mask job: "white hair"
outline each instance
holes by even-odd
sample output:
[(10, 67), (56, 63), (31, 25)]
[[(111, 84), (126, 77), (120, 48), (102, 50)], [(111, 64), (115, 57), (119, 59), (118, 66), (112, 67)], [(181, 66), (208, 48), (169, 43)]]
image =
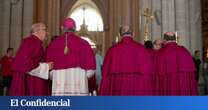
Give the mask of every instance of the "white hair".
[(43, 23), (36, 23), (32, 25), (31, 29), (31, 33), (37, 32), (41, 30), (42, 29), (46, 28), (46, 25)]

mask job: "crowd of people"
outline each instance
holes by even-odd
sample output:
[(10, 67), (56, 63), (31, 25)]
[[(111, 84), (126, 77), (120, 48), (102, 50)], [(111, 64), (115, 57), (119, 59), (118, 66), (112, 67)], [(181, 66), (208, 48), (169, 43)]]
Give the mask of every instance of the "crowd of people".
[(137, 42), (133, 40), (134, 35), (129, 25), (125, 25), (120, 28), (120, 32), (121, 40), (109, 48), (103, 60), (97, 49), (92, 49), (88, 42), (84, 40), (75, 33), (76, 27), (75, 21), (71, 18), (66, 18), (62, 24), (64, 33), (58, 36), (52, 40), (44, 51), (43, 42), (47, 37), (48, 34), (46, 25), (42, 23), (36, 23), (32, 25), (31, 34), (27, 37), (23, 39), (15, 57), (13, 57), (13, 49), (8, 47), (7, 54), (1, 60), (1, 64), (3, 79), (4, 95), (19, 96), (46, 96), (50, 95), (55, 96), (85, 96), (90, 95), (113, 96), (130, 96), (134, 95), (145, 96), (149, 95), (153, 96), (160, 95), (199, 95), (198, 90), (198, 84), (200, 64), (201, 63), (200, 58), (199, 51), (195, 52), (194, 58), (185, 47), (181, 46), (176, 43), (176, 36), (174, 32), (166, 32), (162, 38), (154, 41), (147, 41), (143, 44)]

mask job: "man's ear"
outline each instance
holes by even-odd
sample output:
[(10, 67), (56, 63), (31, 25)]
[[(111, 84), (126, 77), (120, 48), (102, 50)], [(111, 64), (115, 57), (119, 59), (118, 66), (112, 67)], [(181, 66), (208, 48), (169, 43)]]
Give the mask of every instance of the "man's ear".
[(64, 31), (64, 27), (63, 26), (60, 27), (62, 31), (63, 29)]

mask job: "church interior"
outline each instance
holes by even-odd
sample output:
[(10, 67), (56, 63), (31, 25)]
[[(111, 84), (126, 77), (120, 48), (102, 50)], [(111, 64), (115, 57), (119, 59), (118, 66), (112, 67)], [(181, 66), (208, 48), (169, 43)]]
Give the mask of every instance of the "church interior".
[[(153, 41), (163, 37), (163, 33), (170, 31), (177, 33), (177, 43), (186, 47), (192, 55), (195, 50), (199, 50), (201, 54), (201, 59), (204, 63), (208, 57), (208, 0), (1, 0), (0, 7), (0, 46), (0, 57), (4, 56), (8, 47), (13, 48), (16, 52), (23, 38), (30, 34), (32, 24), (38, 22), (44, 22), (47, 26), (47, 31), (51, 34), (49, 34), (45, 43), (45, 48), (52, 38), (63, 33), (61, 25), (65, 17), (72, 17), (75, 21), (77, 26), (76, 30), (77, 34), (88, 40), (91, 45), (96, 46), (103, 57), (108, 49), (116, 42), (120, 40), (119, 31), (119, 27), (122, 25), (130, 25), (135, 35), (134, 38), (137, 42), (143, 43), (145, 39)], [(199, 90), (202, 96), (208, 93), (208, 84), (205, 78), (201, 78), (199, 82)], [(201, 75), (208, 76), (208, 73), (203, 72), (205, 68), (202, 62), (200, 73)], [(2, 96), (2, 85), (1, 83), (0, 90)], [(2, 76), (0, 81), (2, 82)]]

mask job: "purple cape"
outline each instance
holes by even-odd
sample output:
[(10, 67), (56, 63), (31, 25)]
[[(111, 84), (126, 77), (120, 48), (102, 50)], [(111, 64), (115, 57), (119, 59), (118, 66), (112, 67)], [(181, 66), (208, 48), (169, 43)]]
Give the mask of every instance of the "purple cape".
[(159, 51), (157, 55), (158, 55), (156, 60), (156, 71), (155, 71), (157, 75), (157, 87), (156, 87), (158, 95), (197, 95), (197, 85), (194, 74), (195, 70), (195, 67), (192, 58), (191, 54), (188, 51), (188, 50), (183, 47), (176, 44), (177, 43), (172, 42), (165, 45), (165, 47), (160, 50)]
[[(93, 52), (88, 42), (82, 39), (78, 36), (73, 33), (65, 33), (65, 34), (60, 36), (50, 43), (47, 50), (47, 56), (46, 60), (49, 61), (53, 61), (54, 63), (54, 68), (52, 68), (56, 70), (59, 69), (65, 69), (79, 67), (83, 69), (90, 70), (95, 70), (96, 66), (95, 61), (95, 57)], [(67, 41), (69, 52), (66, 56), (64, 53), (65, 43), (65, 39), (67, 35)]]
[(102, 78), (100, 88), (100, 95), (152, 95), (152, 76), (151, 78), (152, 71), (152, 67), (151, 62), (150, 55), (146, 49), (140, 44), (135, 42), (131, 37), (123, 37), (121, 41), (122, 42), (120, 42), (109, 49), (105, 57), (102, 72)]
[(13, 77), (11, 86), (10, 95), (15, 96), (25, 96), (23, 95), (32, 96), (49, 95), (49, 91), (48, 88), (49, 88), (47, 80), (40, 79), (40, 78), (28, 75), (27, 72), (31, 71), (32, 69), (36, 68), (43, 59), (44, 51), (43, 49), (41, 40), (39, 40), (36, 36), (32, 35), (30, 35), (22, 41), (20, 46), (17, 52), (16, 56), (12, 65)]

